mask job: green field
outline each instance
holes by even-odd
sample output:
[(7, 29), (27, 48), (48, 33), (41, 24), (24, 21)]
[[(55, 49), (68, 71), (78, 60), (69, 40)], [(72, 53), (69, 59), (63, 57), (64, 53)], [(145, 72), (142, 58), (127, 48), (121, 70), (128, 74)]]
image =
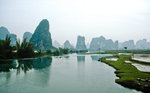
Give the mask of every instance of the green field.
[[(150, 74), (148, 73), (142, 72), (140, 71), (135, 67), (129, 63), (125, 63), (125, 61), (130, 59), (131, 55), (116, 55), (118, 56), (109, 57), (107, 57), (100, 59), (101, 61), (115, 68), (116, 70), (115, 72), (116, 74), (119, 78), (120, 79), (116, 79), (115, 82), (122, 85), (122, 86), (127, 87), (133, 89), (139, 90), (145, 92), (145, 93), (148, 92), (150, 93)], [(115, 58), (113, 57), (117, 58), (116, 57), (119, 59), (116, 61), (105, 60), (107, 59), (105, 58)]]

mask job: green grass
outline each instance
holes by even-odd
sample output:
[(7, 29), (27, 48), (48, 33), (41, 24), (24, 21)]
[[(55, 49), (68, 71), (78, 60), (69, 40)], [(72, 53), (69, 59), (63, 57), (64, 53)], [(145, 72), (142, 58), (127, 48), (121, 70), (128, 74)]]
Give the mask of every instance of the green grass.
[(105, 52), (98, 52), (100, 51), (94, 52), (93, 50), (93, 53), (84, 53), (87, 54), (115, 54), (122, 53), (126, 53), (139, 54), (150, 54), (150, 49), (135, 49), (131, 50), (102, 50)]
[(109, 53), (114, 54), (123, 53), (127, 53), (140, 54), (150, 54), (150, 50), (146, 49), (137, 49), (133, 50), (106, 50), (105, 53), (108, 54)]
[(130, 59), (131, 55), (121, 55), (117, 56), (113, 56), (113, 58), (116, 57), (118, 57), (118, 60), (116, 61), (110, 61), (105, 59), (109, 57), (102, 58), (101, 61), (115, 68), (117, 70), (115, 71), (116, 75), (120, 78), (118, 79), (116, 79), (115, 82), (122, 85), (122, 86), (127, 87), (133, 89), (139, 90), (144, 92), (148, 92), (150, 93), (150, 74), (139, 71), (137, 68), (129, 63), (125, 63), (125, 61)]

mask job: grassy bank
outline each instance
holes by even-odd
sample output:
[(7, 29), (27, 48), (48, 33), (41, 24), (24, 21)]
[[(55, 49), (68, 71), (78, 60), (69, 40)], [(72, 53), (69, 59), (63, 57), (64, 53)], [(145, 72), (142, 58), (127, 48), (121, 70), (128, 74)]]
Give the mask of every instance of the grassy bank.
[(150, 50), (142, 49), (144, 50), (140, 49), (135, 50), (137, 49), (133, 50), (106, 50), (105, 53), (108, 54), (108, 53), (112, 54), (125, 53), (139, 54), (150, 54)]
[[(115, 68), (117, 70), (115, 71), (116, 75), (120, 78), (118, 79), (116, 79), (115, 82), (122, 85), (123, 86), (129, 88), (134, 89), (145, 92), (146, 93), (150, 93), (150, 74), (139, 71), (138, 69), (129, 63), (125, 63), (124, 61), (129, 60), (131, 56), (132, 55), (119, 55), (117, 56), (112, 57), (113, 58), (116, 57), (119, 59), (116, 61), (105, 60), (108, 58), (108, 57), (102, 58), (101, 61)], [(109, 57), (110, 59), (111, 57)]]
[(90, 49), (89, 53), (85, 53), (88, 54), (112, 54), (125, 53), (139, 54), (150, 54), (150, 50), (148, 49), (136, 49), (138, 50), (135, 49), (133, 50), (103, 50), (103, 52), (99, 52), (98, 50), (96, 51), (91, 51)]

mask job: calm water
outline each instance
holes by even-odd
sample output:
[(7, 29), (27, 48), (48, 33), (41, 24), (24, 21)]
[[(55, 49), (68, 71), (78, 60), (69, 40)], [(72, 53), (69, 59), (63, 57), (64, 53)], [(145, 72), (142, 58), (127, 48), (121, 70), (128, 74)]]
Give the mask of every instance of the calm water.
[(50, 57), (40, 58), (32, 60), (21, 60), (23, 61), (14, 60), (13, 62), (9, 62), (4, 64), (0, 64), (0, 93), (137, 93), (137, 91), (126, 88), (123, 87), (118, 84), (115, 83), (115, 79), (117, 78), (114, 73), (115, 70), (111, 67), (101, 62), (98, 62), (99, 57), (106, 56), (108, 55), (80, 55), (72, 54), (67, 56)]
[(134, 54), (133, 57), (133, 59), (138, 60), (143, 62), (150, 63), (150, 54)]

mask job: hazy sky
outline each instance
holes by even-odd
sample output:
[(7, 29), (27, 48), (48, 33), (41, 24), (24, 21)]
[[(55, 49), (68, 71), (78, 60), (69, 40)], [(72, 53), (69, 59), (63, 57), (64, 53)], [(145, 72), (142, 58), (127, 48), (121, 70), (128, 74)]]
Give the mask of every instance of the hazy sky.
[(28, 31), (33, 33), (39, 23), (42, 19), (48, 19), (50, 24), (50, 30), (52, 37), (53, 40), (56, 40), (62, 44), (65, 40), (69, 40), (74, 44), (75, 44), (77, 39), (77, 35), (81, 35), (85, 36), (86, 40), (86, 42), (90, 42), (93, 36), (94, 37), (98, 37), (102, 35), (108, 39), (118, 40), (121, 42), (131, 39), (135, 40), (136, 41), (140, 39), (146, 38), (149, 42), (150, 40), (150, 0), (0, 0), (0, 26), (4, 26), (7, 27), (10, 32), (13, 33), (17, 34), (19, 38), (22, 38), (24, 32)]

